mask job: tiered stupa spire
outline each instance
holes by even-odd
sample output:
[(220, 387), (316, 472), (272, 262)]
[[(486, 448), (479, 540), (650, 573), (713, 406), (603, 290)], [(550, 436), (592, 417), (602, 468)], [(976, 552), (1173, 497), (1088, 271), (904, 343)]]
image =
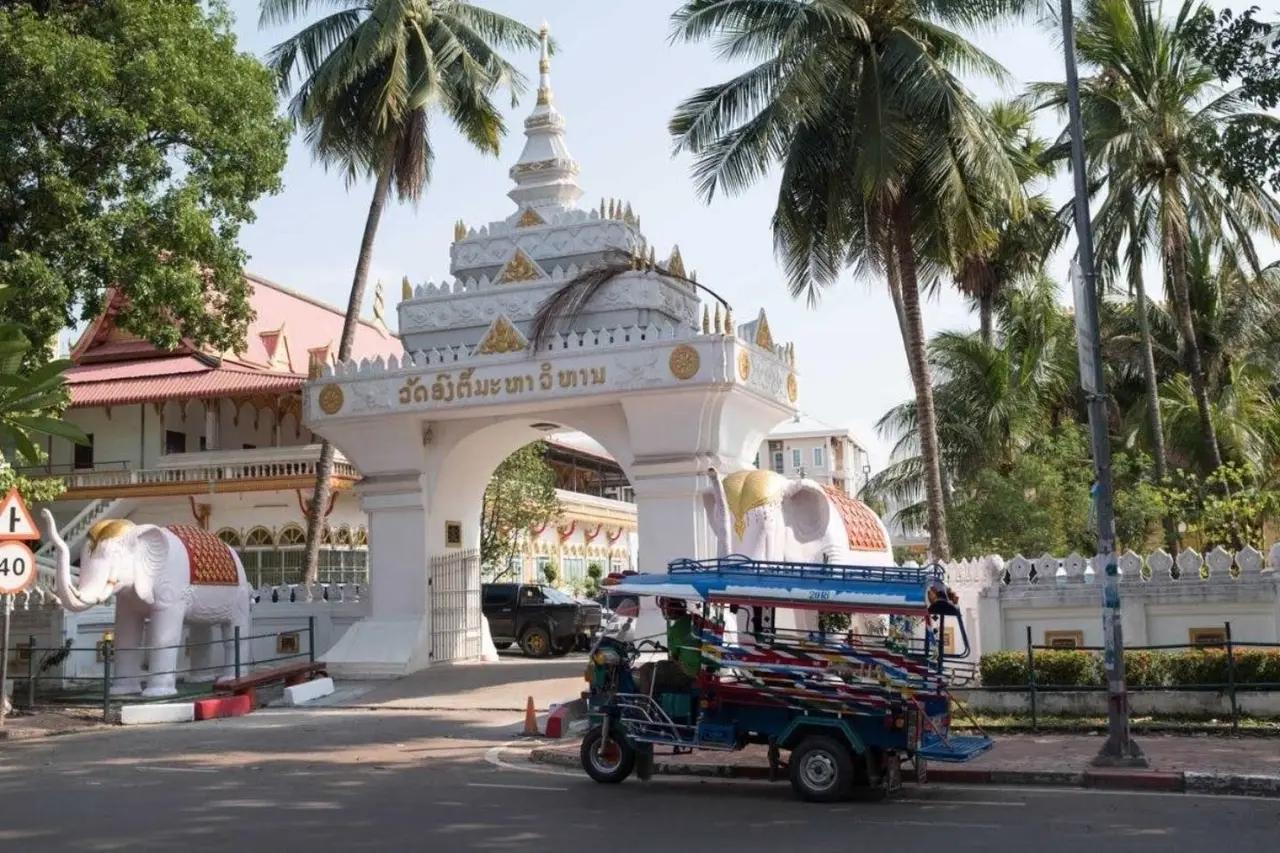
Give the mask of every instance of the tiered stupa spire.
[(565, 120), (555, 106), (550, 76), (549, 27), (545, 22), (540, 30), (541, 52), (539, 67), (539, 84), (535, 108), (525, 122), (526, 143), (519, 159), (509, 172), (516, 185), (507, 195), (525, 212), (533, 209), (545, 222), (551, 219), (543, 214), (572, 207), (583, 192), (575, 180), (580, 167), (567, 148), (564, 135)]

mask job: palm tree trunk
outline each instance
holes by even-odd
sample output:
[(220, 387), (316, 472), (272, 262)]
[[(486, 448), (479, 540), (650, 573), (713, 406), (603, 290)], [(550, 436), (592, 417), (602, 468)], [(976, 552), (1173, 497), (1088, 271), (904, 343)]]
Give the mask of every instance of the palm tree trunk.
[(1192, 387), (1196, 401), (1200, 424), (1201, 436), (1212, 471), (1222, 466), (1222, 459), (1214, 425), (1190, 301), (1187, 268), (1186, 243), (1175, 236), (1166, 238), (1165, 242), (1170, 283), (1175, 293), (1173, 301), (1185, 349)]
[[(352, 284), (337, 355), (338, 362), (349, 359), (371, 263), (374, 240), (388, 195), (390, 183), (390, 169), (384, 168), (378, 175), (367, 216)], [(307, 521), (306, 548), (304, 558), (305, 582), (308, 586), (316, 582), (318, 575), (318, 555), (325, 508), (330, 498), (334, 448), (330, 441), (322, 439), (320, 454), (316, 470), (316, 480)]]
[(978, 301), (980, 324), (980, 337), (983, 343), (989, 347), (993, 345), (993, 322), (994, 292), (989, 288), (984, 287), (979, 294)]
[(892, 230), (902, 305), (904, 345), (915, 388), (921, 455), (924, 462), (927, 512), (931, 555), (934, 560), (946, 560), (950, 557), (936, 420), (931, 380), (926, 354), (926, 342), (921, 309), (916, 265), (912, 245), (913, 221), (905, 200), (899, 199), (893, 203)]
[(1142, 275), (1142, 261), (1136, 250), (1129, 267), (1130, 281), (1135, 301), (1135, 311), (1140, 332), (1143, 368), (1148, 414), (1148, 425), (1153, 456), (1153, 473), (1157, 483), (1163, 483), (1167, 475), (1167, 459), (1164, 441), (1162, 417), (1159, 404), (1158, 381), (1154, 359), (1153, 348), (1149, 322), (1148, 307)]

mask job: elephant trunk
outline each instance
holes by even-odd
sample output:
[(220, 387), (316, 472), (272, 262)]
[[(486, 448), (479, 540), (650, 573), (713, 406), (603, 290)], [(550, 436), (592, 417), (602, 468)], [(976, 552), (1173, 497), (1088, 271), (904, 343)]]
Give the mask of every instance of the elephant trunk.
[(65, 541), (60, 536), (52, 515), (46, 508), (43, 512), (47, 537), (54, 546), (56, 563), (55, 581), (56, 585), (56, 594), (64, 609), (73, 612), (82, 612), (96, 605), (97, 601), (88, 601), (82, 596), (71, 578), (69, 549)]
[(730, 529), (730, 513), (726, 494), (723, 482), (716, 468), (712, 467), (707, 470), (711, 481), (710, 493), (712, 506), (709, 520), (717, 540), (717, 556), (721, 558), (728, 556), (731, 548)]

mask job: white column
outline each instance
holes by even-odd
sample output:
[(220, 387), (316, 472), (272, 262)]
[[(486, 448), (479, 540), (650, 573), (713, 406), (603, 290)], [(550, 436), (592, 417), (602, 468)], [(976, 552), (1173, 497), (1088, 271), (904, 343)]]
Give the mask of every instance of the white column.
[(431, 641), (429, 586), (428, 518), (420, 474), (409, 474), (366, 477), (357, 487), (361, 507), (368, 516), (370, 575), (370, 614), (352, 625), (334, 647), (323, 653), (331, 673), (349, 677), (383, 677), (404, 675), (426, 667), (430, 663)]
[[(637, 509), (638, 539), (638, 570), (647, 573), (664, 573), (670, 560), (681, 558), (707, 559), (717, 555), (716, 544), (703, 502), (702, 491), (710, 485), (705, 473), (693, 473), (699, 469), (704, 472), (711, 463), (698, 465), (691, 460), (686, 464), (672, 463), (636, 464), (631, 470)], [(672, 471), (673, 466), (683, 470)]]
[(215, 398), (204, 401), (206, 450), (212, 451), (220, 449), (219, 444), (219, 433), (220, 401)]

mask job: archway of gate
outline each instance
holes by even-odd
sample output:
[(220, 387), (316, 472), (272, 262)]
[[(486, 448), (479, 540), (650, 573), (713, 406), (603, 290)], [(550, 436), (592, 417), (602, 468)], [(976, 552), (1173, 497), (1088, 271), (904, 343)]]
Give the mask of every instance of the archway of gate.
[[(333, 441), (365, 476), (356, 489), (370, 524), (370, 614), (352, 626), (324, 659), (343, 675), (385, 676), (411, 672), (441, 660), (442, 617), (463, 629), (479, 618), (476, 614), (449, 615), (440, 609), (440, 589), (432, 575), (448, 573), (448, 584), (458, 584), (457, 568), (447, 557), (479, 548), (483, 493), (493, 471), (510, 453), (558, 428), (574, 429), (592, 437), (614, 457), (632, 485), (636, 506), (641, 570), (662, 571), (671, 558), (712, 556), (715, 544), (702, 502), (709, 466), (728, 471), (748, 466), (768, 431), (792, 413), (789, 405), (727, 386), (708, 385), (659, 393), (614, 394), (602, 400), (551, 400), (512, 407), (477, 407), (418, 413), (381, 412), (315, 419), (314, 428)], [(459, 595), (457, 608), (479, 608), (466, 595)]]

